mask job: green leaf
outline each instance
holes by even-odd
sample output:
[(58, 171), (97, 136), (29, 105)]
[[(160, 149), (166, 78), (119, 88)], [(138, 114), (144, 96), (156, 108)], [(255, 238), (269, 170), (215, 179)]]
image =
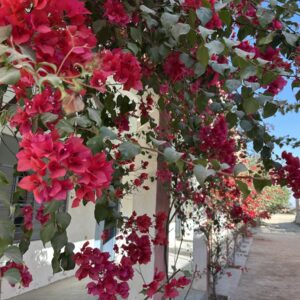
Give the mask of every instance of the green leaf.
[(260, 88), (260, 84), (256, 82), (254, 82), (244, 81), (244, 85), (247, 87), (251, 88), (253, 92), (254, 91), (255, 91), (259, 89)]
[(29, 47), (25, 45), (19, 45), (19, 47), (23, 55), (30, 59), (31, 61), (35, 62), (36, 60), (36, 54), (34, 50)]
[(298, 88), (300, 88), (300, 81), (298, 78), (296, 81), (295, 79), (292, 83), (292, 87), (293, 89)]
[(114, 213), (114, 211), (112, 207), (109, 207), (108, 203), (105, 201), (101, 201), (96, 203), (94, 214), (95, 218), (98, 223), (102, 221), (106, 221), (106, 223), (113, 222), (111, 221), (115, 220)]
[(260, 24), (264, 27), (265, 27), (272, 22), (275, 17), (275, 15), (272, 10), (267, 9), (262, 7), (258, 7), (256, 14), (258, 18)]
[(259, 39), (258, 43), (259, 45), (263, 45), (270, 44), (273, 40), (276, 35), (276, 33), (277, 32), (273, 31), (266, 36), (260, 39)]
[(57, 212), (59, 208), (63, 206), (63, 201), (50, 201), (52, 202), (48, 203), (45, 205), (44, 214), (52, 213)]
[(139, 47), (134, 43), (130, 42), (127, 43), (127, 48), (132, 51), (132, 53), (136, 55), (139, 51)]
[(278, 74), (276, 72), (272, 71), (267, 71), (262, 74), (262, 76), (261, 81), (263, 85), (267, 85), (273, 82), (278, 76)]
[(194, 67), (194, 71), (197, 76), (202, 76), (204, 74), (206, 70), (206, 66), (205, 66), (200, 63), (196, 63)]
[(13, 286), (20, 282), (21, 282), (21, 276), (19, 270), (15, 268), (11, 268), (5, 272), (3, 276), (9, 283), (9, 284)]
[(109, 214), (110, 213), (106, 206), (103, 205), (99, 203), (97, 203), (95, 207), (95, 211), (94, 212), (95, 218), (98, 224), (99, 222), (100, 224), (100, 222), (105, 220)]
[(171, 163), (175, 163), (176, 162), (182, 157), (183, 153), (177, 152), (174, 148), (170, 147), (167, 147), (164, 151), (164, 156), (167, 161)]
[(244, 80), (248, 79), (249, 77), (254, 76), (257, 74), (257, 70), (256, 66), (250, 65), (248, 65), (248, 66), (242, 69), (240, 75), (241, 79)]
[(299, 40), (299, 36), (298, 34), (294, 34), (286, 32), (283, 32), (283, 34), (288, 44), (290, 44), (292, 46), (296, 46), (297, 41)]
[(117, 134), (107, 127), (104, 127), (104, 126), (100, 128), (100, 135), (103, 139), (105, 141), (106, 139), (110, 139), (111, 140), (117, 139)]
[(10, 246), (5, 250), (4, 255), (10, 260), (17, 263), (21, 263), (23, 262), (22, 255), (19, 248), (16, 246)]
[(93, 121), (99, 126), (101, 126), (102, 122), (101, 117), (101, 112), (92, 108), (87, 108), (88, 112), (89, 118)]
[(235, 53), (240, 57), (241, 57), (246, 60), (253, 59), (255, 57), (255, 53), (251, 52), (247, 52), (238, 48), (234, 49)]
[(52, 86), (56, 88), (57, 87), (61, 85), (62, 83), (62, 82), (61, 78), (57, 76), (54, 74), (49, 73), (45, 76), (40, 78), (39, 83), (40, 86), (42, 86), (44, 82), (49, 82)]
[(86, 117), (88, 116), (82, 115), (78, 116), (77, 116), (71, 119), (70, 120), (74, 126), (77, 126), (85, 128), (91, 126), (91, 121)]
[(173, 25), (175, 25), (178, 21), (180, 16), (178, 15), (165, 12), (165, 13), (162, 14), (161, 18), (161, 22), (163, 26), (163, 27), (168, 28), (169, 28)]
[(229, 1), (225, 1), (225, 3), (219, 2), (215, 3), (214, 8), (216, 12), (218, 12), (227, 6), (230, 1), (231, 3), (231, 0)]
[(66, 231), (62, 231), (64, 232), (56, 232), (54, 236), (53, 236), (51, 240), (51, 244), (54, 250), (57, 251), (61, 250), (68, 242), (67, 235)]
[(268, 101), (264, 107), (263, 113), (263, 117), (266, 118), (273, 116), (277, 111), (278, 110), (278, 106), (276, 104), (269, 102)]
[(205, 41), (207, 37), (208, 36), (214, 33), (215, 31), (216, 33), (216, 30), (208, 29), (202, 26), (198, 26), (198, 29), (200, 33), (204, 40)]
[(105, 143), (104, 145), (103, 138), (100, 136), (96, 136), (87, 140), (87, 145), (92, 151), (95, 154), (103, 150)]
[(141, 149), (139, 145), (131, 143), (132, 142), (123, 142), (119, 147), (119, 151), (121, 152), (122, 158), (126, 160), (130, 160), (132, 159), (141, 152)]
[(247, 120), (241, 120), (240, 125), (242, 129), (246, 132), (248, 132), (252, 130), (253, 128), (253, 126), (251, 122)]
[(0, 172), (0, 184), (5, 185), (9, 184), (9, 182), (5, 174), (1, 171)]
[(150, 137), (151, 140), (154, 146), (158, 147), (162, 145), (168, 143), (165, 141), (158, 140), (152, 137)]
[(178, 23), (174, 25), (173, 25), (171, 29), (171, 32), (176, 41), (178, 41), (178, 40), (181, 35), (185, 35), (189, 33), (190, 29), (190, 25), (182, 23)]
[(56, 128), (60, 131), (58, 132), (65, 133), (73, 133), (74, 131), (74, 129), (69, 120), (63, 119), (61, 119), (56, 126)]
[(213, 61), (213, 62), (210, 63), (211, 66), (213, 70), (222, 75), (224, 75), (224, 72), (227, 70), (229, 70), (229, 72), (233, 72), (237, 70), (238, 69), (228, 64), (220, 64)]
[(7, 240), (9, 241), (13, 239), (15, 227), (11, 220), (6, 219), (0, 219), (0, 239)]
[(237, 41), (236, 41), (223, 37), (223, 39), (227, 47), (230, 49), (235, 46), (237, 46), (241, 43)]
[(140, 8), (141, 11), (147, 14), (157, 15), (156, 14), (156, 12), (148, 7), (144, 5), (141, 5)]
[(133, 40), (139, 44), (143, 43), (142, 42), (142, 32), (140, 28), (131, 27), (130, 30), (130, 34)]
[(193, 170), (195, 176), (200, 185), (203, 185), (206, 179), (210, 176), (213, 176), (217, 173), (214, 170), (210, 169), (206, 169), (204, 166), (200, 165), (196, 165)]
[(183, 54), (180, 54), (180, 60), (184, 63), (186, 67), (191, 68), (194, 64), (195, 60), (194, 62), (194, 59), (191, 58), (191, 56), (185, 53), (181, 53)]
[(262, 192), (263, 188), (267, 186), (271, 186), (272, 185), (272, 181), (268, 179), (264, 178), (254, 178), (253, 180), (253, 184), (255, 188), (258, 193)]
[(0, 67), (0, 84), (14, 85), (15, 84), (19, 81), (20, 77), (20, 71), (14, 68), (7, 69), (6, 67), (2, 67), (1, 69)]
[(54, 274), (57, 273), (61, 272), (62, 270), (60, 263), (60, 251), (55, 251), (51, 262), (52, 270)]
[(209, 53), (208, 49), (204, 46), (200, 46), (197, 50), (196, 56), (198, 61), (205, 67), (208, 65), (209, 59)]
[(236, 165), (235, 166), (233, 171), (235, 176), (239, 175), (240, 173), (247, 172), (248, 170), (246, 166), (244, 164), (240, 163)]
[(42, 241), (44, 245), (51, 240), (54, 236), (56, 232), (56, 227), (54, 223), (52, 222), (50, 222), (43, 226), (40, 232), (40, 236)]
[(223, 22), (225, 24), (228, 26), (231, 26), (232, 22), (232, 18), (231, 14), (229, 10), (222, 10), (218, 13), (220, 18)]
[(10, 37), (12, 30), (12, 26), (10, 25), (6, 25), (8, 26), (1, 26), (0, 29), (0, 43), (4, 42), (6, 40)]
[(9, 49), (9, 47), (2, 44), (0, 44), (0, 55), (2, 55), (8, 51)]
[(212, 10), (208, 8), (204, 7), (200, 7), (200, 8), (196, 10), (196, 14), (198, 18), (201, 22), (201, 23), (204, 27), (211, 19), (213, 15)]
[(244, 182), (237, 180), (236, 179), (236, 183), (239, 189), (243, 194), (243, 198), (246, 199), (249, 195), (251, 193), (249, 189), (247, 184)]
[(225, 84), (229, 92), (232, 92), (236, 90), (241, 86), (242, 82), (239, 80), (234, 79), (230, 79), (226, 81)]
[(247, 98), (249, 99), (244, 99), (243, 104), (244, 111), (248, 114), (252, 114), (256, 113), (260, 106), (259, 105), (258, 101), (257, 101), (253, 98)]
[(64, 230), (68, 227), (71, 221), (71, 215), (69, 213), (65, 212), (58, 212), (56, 215), (56, 222), (58, 226), (59, 227)]
[(11, 205), (10, 199), (8, 195), (2, 190), (0, 190), (0, 201), (6, 208), (10, 209)]
[(224, 44), (217, 40), (215, 40), (205, 44), (205, 48), (206, 46), (209, 50), (209, 53), (210, 55), (215, 54), (219, 55), (220, 54), (224, 51), (225, 47)]
[(43, 113), (40, 118), (41, 118), (42, 123), (46, 125), (46, 123), (51, 122), (49, 123), (56, 121), (58, 117), (58, 115), (48, 112), (44, 113)]

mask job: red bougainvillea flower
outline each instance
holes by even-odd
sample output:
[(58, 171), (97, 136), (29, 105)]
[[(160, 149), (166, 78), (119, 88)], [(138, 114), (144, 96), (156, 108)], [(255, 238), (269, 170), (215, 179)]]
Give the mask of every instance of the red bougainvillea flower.
[(201, 7), (202, 3), (202, 1), (200, 0), (184, 0), (183, 4), (182, 2), (182, 7), (186, 10), (193, 9), (197, 9)]
[(119, 0), (106, 0), (103, 5), (104, 9), (104, 16), (106, 16), (110, 22), (117, 25), (121, 25), (125, 26), (126, 25), (130, 22), (130, 18), (126, 11), (125, 10), (123, 3)]
[(180, 59), (180, 52), (172, 52), (167, 57), (163, 66), (164, 72), (171, 80), (173, 82), (179, 81), (188, 76), (192, 76), (194, 74), (193, 70), (187, 68), (184, 64)]
[(280, 183), (280, 181), (286, 181), (288, 186), (292, 189), (294, 197), (298, 199), (300, 199), (300, 161), (299, 157), (296, 157), (291, 153), (285, 151), (282, 153), (282, 157), (286, 162), (286, 164), (281, 168), (277, 170), (273, 171), (272, 175), (276, 183)]
[(141, 67), (139, 62), (135, 56), (128, 52), (125, 52), (120, 49), (114, 49), (113, 51), (105, 50), (101, 52), (100, 57), (102, 61), (101, 70), (107, 75), (113, 75), (114, 80), (122, 84), (125, 91), (126, 90), (130, 90), (131, 88), (137, 90), (142, 90), (141, 73)]
[(177, 279), (172, 279), (169, 283), (165, 284), (164, 289), (164, 295), (166, 298), (170, 298), (172, 299), (176, 298), (179, 294), (178, 288), (180, 288), (181, 289), (190, 284), (191, 281), (187, 278), (184, 276), (181, 277)]
[[(32, 276), (29, 271), (27, 266), (23, 264), (12, 262), (7, 262), (5, 266), (1, 267), (0, 268), (0, 278), (2, 278), (8, 270), (15, 269), (19, 271), (21, 279), (20, 284), (24, 287), (28, 287), (32, 281)], [(11, 284), (11, 286), (14, 286), (14, 284)]]
[(133, 277), (133, 270), (131, 260), (126, 258), (121, 260), (120, 264), (116, 264), (110, 257), (109, 253), (98, 250), (100, 249), (88, 247), (88, 242), (83, 245), (80, 252), (79, 252), (74, 255), (74, 261), (79, 267), (75, 275), (80, 280), (89, 277), (94, 281), (87, 284), (89, 294), (99, 297), (99, 300), (108, 299), (116, 300), (118, 295), (125, 299), (127, 299), (129, 295), (129, 287), (127, 281)]
[(145, 290), (145, 294), (150, 298), (157, 293), (165, 277), (165, 273), (163, 272), (158, 272), (156, 269), (155, 272), (154, 276), (153, 281), (148, 284), (144, 284), (143, 287)]
[(228, 138), (228, 130), (226, 120), (223, 116), (219, 116), (212, 125), (205, 126), (201, 127), (199, 135), (200, 139), (200, 150), (205, 153), (206, 153), (209, 158), (216, 159), (222, 163), (227, 163), (231, 167), (233, 167), (236, 161), (235, 152), (236, 147), (234, 138)]
[(37, 1), (33, 2), (28, 0), (22, 1), (12, 1), (2, 0), (0, 8), (0, 25), (12, 25), (12, 37), (14, 44), (18, 45), (23, 44), (30, 46), (36, 53), (37, 62), (46, 62), (55, 64), (62, 73), (78, 73), (74, 67), (77, 63), (84, 64), (92, 58), (92, 50), (96, 45), (96, 38), (90, 29), (85, 25), (86, 17), (90, 13), (84, 6), (83, 2), (77, 0), (61, 1), (57, 0), (45, 1)]
[[(112, 163), (107, 161), (105, 153), (98, 153), (94, 156), (90, 149), (83, 145), (83, 140), (77, 137), (72, 136), (65, 141), (60, 141), (57, 132), (48, 133), (26, 134), (20, 144), (21, 149), (17, 155), (18, 161), (17, 171), (33, 171), (36, 173), (24, 177), (18, 184), (23, 189), (34, 193), (36, 201), (40, 203), (54, 200), (65, 200), (69, 191), (76, 187), (76, 197), (73, 206), (78, 206), (81, 200), (83, 200), (95, 202), (96, 197), (100, 197), (103, 189), (108, 187), (111, 181), (113, 172)], [(74, 174), (73, 181), (64, 178), (68, 170)]]
[(23, 225), (26, 231), (31, 231), (33, 227), (33, 222), (32, 224), (33, 216), (33, 207), (31, 205), (27, 205), (22, 208), (24, 220), (24, 224)]
[(51, 217), (51, 215), (44, 212), (45, 207), (42, 204), (37, 211), (35, 219), (38, 220), (41, 224), (42, 225), (46, 224), (50, 219)]

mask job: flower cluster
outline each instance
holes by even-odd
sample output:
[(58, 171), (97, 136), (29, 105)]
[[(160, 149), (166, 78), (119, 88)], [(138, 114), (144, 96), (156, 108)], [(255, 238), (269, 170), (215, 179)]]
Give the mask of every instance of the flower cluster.
[(33, 216), (33, 207), (31, 205), (27, 205), (22, 208), (24, 220), (24, 224), (23, 225), (25, 230), (27, 231), (31, 231), (33, 227), (33, 222), (32, 224)]
[(25, 134), (31, 131), (32, 127), (32, 119), (37, 116), (46, 113), (50, 113), (58, 116), (51, 120), (47, 121), (46, 124), (48, 128), (53, 128), (53, 125), (56, 124), (58, 117), (61, 113), (60, 92), (58, 91), (53, 92), (50, 88), (45, 88), (41, 93), (36, 95), (31, 99), (24, 99), (25, 104), (23, 108), (18, 104), (16, 112), (10, 120), (10, 126), (18, 128), (21, 134)]
[(117, 264), (111, 261), (109, 252), (101, 252), (100, 249), (88, 247), (88, 242), (83, 245), (80, 251), (74, 255), (74, 261), (79, 267), (75, 275), (79, 280), (81, 280), (88, 277), (94, 281), (87, 284), (88, 293), (94, 296), (98, 296), (98, 300), (116, 300), (118, 295), (127, 300), (129, 293), (129, 287), (127, 281), (133, 277), (133, 271), (131, 263), (126, 260), (126, 258), (121, 260), (120, 264)]
[(126, 11), (125, 10), (123, 3), (119, 0), (106, 0), (103, 5), (104, 9), (104, 16), (108, 18), (109, 22), (113, 24), (124, 26), (130, 23), (130, 18)]
[[(13, 262), (9, 261), (10, 262), (7, 262), (5, 266), (1, 267), (0, 268), (0, 278), (1, 278), (6, 275), (4, 274), (8, 271), (12, 269), (14, 269), (18, 270), (21, 278), (21, 282), (20, 282), (23, 287), (28, 287), (29, 285), (32, 281), (32, 276), (29, 271), (27, 266), (26, 266), (23, 264)], [(15, 285), (11, 283), (12, 287), (13, 286)]]
[(273, 175), (275, 180), (280, 183), (280, 181), (286, 181), (288, 186), (292, 189), (294, 197), (298, 199), (300, 198), (300, 161), (299, 157), (294, 157), (292, 153), (287, 153), (285, 150), (282, 154), (282, 158), (286, 161), (286, 165), (281, 168), (278, 170), (274, 171)]
[(221, 115), (215, 121), (212, 125), (205, 126), (201, 127), (199, 134), (200, 142), (200, 151), (205, 153), (209, 159), (216, 159), (222, 163), (226, 163), (231, 167), (233, 167), (236, 161), (235, 153), (236, 147), (234, 138), (228, 138), (228, 129), (225, 117)]
[(141, 68), (140, 64), (135, 56), (128, 52), (125, 52), (120, 49), (114, 49), (113, 51), (105, 50), (100, 53), (101, 66), (101, 70), (95, 70), (91, 79), (91, 85), (97, 89), (101, 92), (105, 92), (105, 86), (106, 81), (109, 76), (113, 76), (114, 80), (119, 83), (123, 84), (124, 90), (129, 90), (132, 88), (136, 90), (142, 90), (141, 73)]
[(45, 224), (50, 220), (51, 216), (49, 213), (45, 213), (44, 210), (45, 209), (43, 205), (41, 205), (38, 209), (36, 213), (36, 217), (35, 215), (36, 220), (40, 222), (41, 225), (44, 225)]
[[(35, 199), (38, 203), (48, 202), (54, 200), (66, 200), (67, 192), (76, 187), (76, 197), (72, 205), (77, 207), (82, 199), (88, 201), (95, 202), (95, 196), (100, 197), (103, 189), (109, 186), (112, 176), (113, 171), (111, 162), (107, 162), (105, 153), (92, 154), (89, 148), (83, 145), (83, 140), (77, 137), (71, 137), (64, 141), (59, 140), (59, 135), (54, 131), (51, 133), (35, 134), (29, 133), (25, 135), (20, 143), (21, 149), (17, 155), (18, 161), (18, 171), (34, 171), (34, 173), (25, 177), (19, 182), (19, 186), (23, 189), (34, 193)], [(72, 176), (72, 180), (64, 177), (68, 174)]]
[(164, 283), (163, 281), (166, 275), (162, 272), (157, 272), (157, 270), (156, 269), (154, 276), (153, 281), (148, 284), (144, 284), (143, 286), (145, 294), (149, 297), (151, 297), (157, 293), (163, 292), (163, 296), (166, 298), (170, 298), (173, 299), (180, 295), (178, 289), (182, 289), (186, 286), (190, 284), (190, 280), (184, 276), (179, 277), (178, 279), (174, 278), (169, 281), (170, 282)]
[(173, 52), (168, 55), (163, 66), (164, 73), (170, 78), (173, 83), (183, 80), (184, 78), (188, 76), (192, 76), (194, 73), (192, 69), (187, 68), (184, 64), (180, 59), (180, 54), (181, 54), (178, 50), (177, 52)]
[(96, 45), (96, 38), (92, 32), (85, 23), (87, 19), (86, 16), (91, 13), (84, 7), (84, 3), (78, 0), (62, 1), (57, 0), (47, 1), (34, 1), (33, 4), (31, 0), (19, 1), (13, 1), (6, 0), (1, 1), (0, 12), (0, 25), (12, 25), (12, 33), (13, 43), (17, 45), (27, 45), (33, 49), (36, 53), (37, 62), (48, 62), (60, 67), (60, 71), (66, 73), (77, 73), (75, 68), (76, 64), (80, 64), (84, 65), (92, 56), (92, 50)]
[[(275, 49), (270, 46), (263, 51), (257, 47), (249, 43), (249, 41), (243, 41), (236, 47), (255, 56), (253, 57), (257, 59), (262, 59), (268, 62), (264, 68), (264, 72), (272, 71), (277, 68), (281, 68), (285, 70), (289, 70), (290, 64), (281, 58), (279, 48)], [(287, 82), (282, 76), (278, 75), (277, 77), (268, 84), (264, 86), (268, 94), (276, 95), (286, 86)], [(247, 81), (253, 82), (257, 82), (257, 76), (250, 76)]]
[(185, 11), (186, 10), (193, 9), (197, 9), (201, 7), (202, 3), (202, 1), (200, 0), (184, 0), (184, 3), (183, 1), (182, 5)]

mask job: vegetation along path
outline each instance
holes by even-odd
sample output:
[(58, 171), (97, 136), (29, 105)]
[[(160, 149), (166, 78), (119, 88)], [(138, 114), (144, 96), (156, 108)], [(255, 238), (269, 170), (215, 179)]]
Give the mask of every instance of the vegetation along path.
[(294, 223), (294, 215), (288, 214), (277, 214), (272, 217), (265, 225), (261, 227), (255, 235), (254, 240), (247, 263), (247, 271), (242, 274), (241, 280), (238, 288), (235, 292), (231, 299), (234, 300), (300, 300), (300, 227)]

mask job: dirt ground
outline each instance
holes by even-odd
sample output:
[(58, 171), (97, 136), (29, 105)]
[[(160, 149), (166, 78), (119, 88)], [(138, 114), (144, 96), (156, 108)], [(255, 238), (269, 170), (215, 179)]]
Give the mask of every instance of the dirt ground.
[(277, 214), (267, 221), (265, 225), (261, 227), (255, 235), (254, 240), (246, 266), (248, 270), (242, 274), (238, 288), (230, 299), (233, 300), (300, 300), (300, 226), (294, 223), (295, 216), (290, 214)]

